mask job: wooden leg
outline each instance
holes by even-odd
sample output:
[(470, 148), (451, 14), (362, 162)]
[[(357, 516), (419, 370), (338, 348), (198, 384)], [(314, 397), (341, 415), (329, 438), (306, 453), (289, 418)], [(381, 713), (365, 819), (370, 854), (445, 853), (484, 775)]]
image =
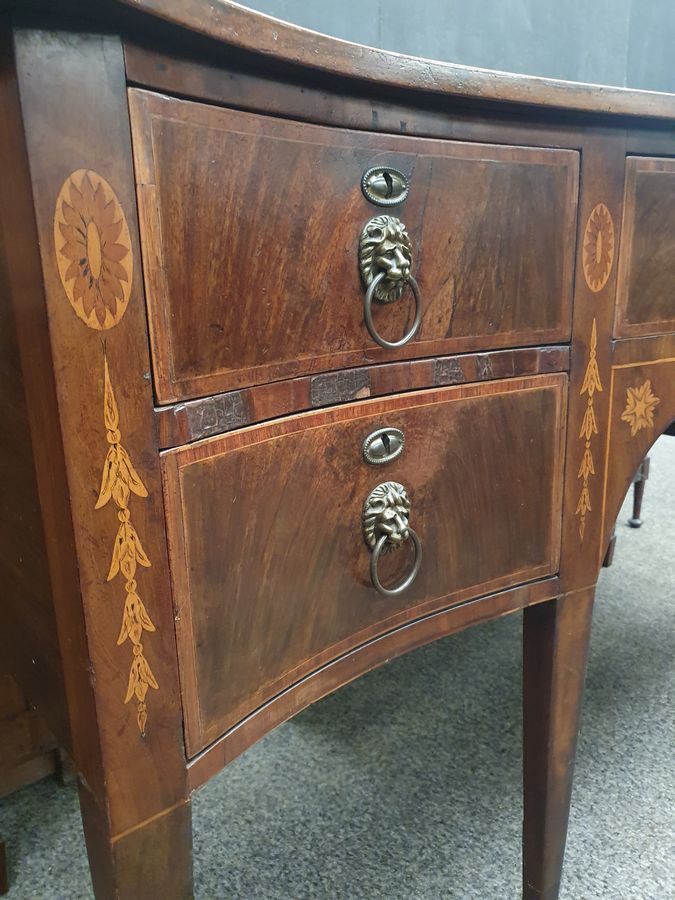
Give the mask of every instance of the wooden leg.
[(615, 552), (616, 544), (617, 540), (616, 531), (615, 527), (612, 532), (605, 556), (602, 565), (604, 567), (609, 567), (612, 565)]
[(63, 787), (75, 785), (77, 781), (77, 774), (76, 769), (72, 761), (66, 752), (60, 747), (57, 751), (57, 762), (55, 775), (59, 784)]
[(79, 795), (86, 843), (96, 900), (192, 900), (192, 837), (190, 804), (189, 799), (130, 832), (114, 837), (110, 836), (106, 816), (87, 789), (80, 784)]
[(575, 754), (591, 624), (594, 591), (590, 589), (525, 609), (523, 644), (524, 664), (523, 687), (524, 713), (524, 816), (523, 839), (523, 900), (556, 900), (559, 892), (570, 803)]
[(643, 523), (641, 516), (641, 509), (644, 493), (646, 480), (648, 479), (650, 467), (650, 457), (645, 457), (640, 466), (634, 480), (633, 509), (633, 515), (628, 521), (629, 525), (634, 528), (639, 528)]
[(8, 892), (9, 888), (8, 875), (7, 870), (5, 845), (4, 841), (0, 838), (0, 894), (4, 894)]

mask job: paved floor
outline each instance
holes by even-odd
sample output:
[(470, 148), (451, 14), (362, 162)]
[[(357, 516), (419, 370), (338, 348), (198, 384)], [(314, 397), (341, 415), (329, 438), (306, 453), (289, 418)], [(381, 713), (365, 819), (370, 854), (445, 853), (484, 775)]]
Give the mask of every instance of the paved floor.
[[(513, 616), (443, 640), (397, 660), (321, 702), (271, 734), (198, 792), (194, 804), (197, 900), (315, 900), (439, 900), (516, 900), (519, 892), (521, 798), (520, 616)], [(638, 532), (624, 527), (628, 509), (622, 511), (615, 565), (603, 574), (599, 586), (562, 900), (675, 900), (675, 438), (663, 438), (656, 444), (644, 508), (645, 524)], [(0, 802), (0, 831), (8, 841), (13, 884), (7, 900), (77, 900), (92, 897), (75, 792), (45, 781)]]

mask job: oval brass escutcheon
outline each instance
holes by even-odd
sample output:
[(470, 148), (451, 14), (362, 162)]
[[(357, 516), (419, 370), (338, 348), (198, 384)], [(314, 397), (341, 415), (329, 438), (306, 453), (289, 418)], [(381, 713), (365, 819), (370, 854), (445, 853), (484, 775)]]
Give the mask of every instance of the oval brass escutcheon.
[(365, 440), (363, 446), (363, 455), (366, 462), (373, 465), (381, 465), (392, 461), (402, 454), (405, 443), (404, 433), (399, 428), (385, 427), (372, 432)]
[(393, 206), (402, 203), (407, 197), (409, 190), (408, 177), (398, 170), (387, 166), (376, 166), (370, 168), (364, 173), (361, 183), (362, 190), (366, 198), (376, 205), (383, 207)]

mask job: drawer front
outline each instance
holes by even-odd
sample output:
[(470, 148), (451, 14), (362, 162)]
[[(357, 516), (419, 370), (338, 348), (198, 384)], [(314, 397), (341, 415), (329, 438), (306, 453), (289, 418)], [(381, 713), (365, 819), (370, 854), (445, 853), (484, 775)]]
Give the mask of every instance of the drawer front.
[[(555, 573), (558, 563), (561, 469), (567, 376), (556, 374), (412, 393), (279, 420), (165, 452), (162, 456), (188, 749), (191, 755), (297, 679), (359, 643), (422, 614), (485, 593)], [(386, 482), (403, 484), (410, 502), (409, 524), (418, 536), (422, 552), (419, 573), (410, 587), (398, 596), (381, 596), (370, 581), (371, 551), (363, 534), (363, 503), (376, 486)], [(383, 427), (400, 429), (405, 437), (404, 451), (389, 463), (367, 464), (361, 451), (366, 436)], [(415, 561), (414, 541), (410, 538), (395, 552), (381, 554), (377, 573), (386, 587), (405, 579)]]
[[(292, 122), (163, 97), (132, 89), (130, 94), (144, 264), (157, 394), (162, 403), (300, 375), (391, 359), (567, 340), (570, 334), (572, 277), (578, 179), (578, 154), (573, 151), (485, 145), (356, 132)], [(405, 224), (412, 251), (412, 273), (419, 285), (422, 322), (414, 338), (399, 350), (383, 349), (374, 342), (364, 322), (364, 291), (359, 268), (359, 238), (366, 223), (381, 215), (395, 216)], [(408, 178), (410, 192), (401, 204), (383, 209), (368, 201), (361, 188), (362, 173), (374, 166), (394, 167)], [(409, 285), (395, 303), (373, 303), (373, 325), (386, 340), (396, 341), (411, 327), (415, 305)]]
[(629, 157), (626, 162), (624, 217), (622, 231), (615, 336), (624, 337), (673, 332), (675, 326), (675, 160), (654, 158)]

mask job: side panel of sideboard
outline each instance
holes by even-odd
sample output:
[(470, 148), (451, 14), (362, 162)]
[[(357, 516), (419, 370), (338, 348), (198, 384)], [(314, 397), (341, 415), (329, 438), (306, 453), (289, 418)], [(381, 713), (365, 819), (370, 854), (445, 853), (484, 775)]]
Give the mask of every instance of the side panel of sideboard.
[[(18, 93), (14, 72), (10, 30), (4, 23), (0, 28), (0, 160), (0, 420), (0, 544), (0, 581), (2, 585), (2, 626), (0, 630), (0, 671), (12, 672), (31, 704), (38, 707), (63, 747), (72, 750), (63, 672), (52, 600), (52, 585), (66, 590), (75, 582), (75, 566), (68, 523), (60, 518), (59, 550), (53, 537), (45, 539), (68, 505), (63, 469), (52, 367), (43, 364), (49, 355), (36, 229), (32, 208), (28, 164), (23, 143)], [(68, 663), (79, 672), (81, 660), (71, 657)]]
[(598, 565), (602, 561), (623, 500), (631, 484), (633, 475), (655, 441), (675, 419), (675, 334), (621, 340), (613, 342), (608, 389), (610, 417), (603, 450), (605, 461), (602, 500), (602, 532), (599, 550)]

